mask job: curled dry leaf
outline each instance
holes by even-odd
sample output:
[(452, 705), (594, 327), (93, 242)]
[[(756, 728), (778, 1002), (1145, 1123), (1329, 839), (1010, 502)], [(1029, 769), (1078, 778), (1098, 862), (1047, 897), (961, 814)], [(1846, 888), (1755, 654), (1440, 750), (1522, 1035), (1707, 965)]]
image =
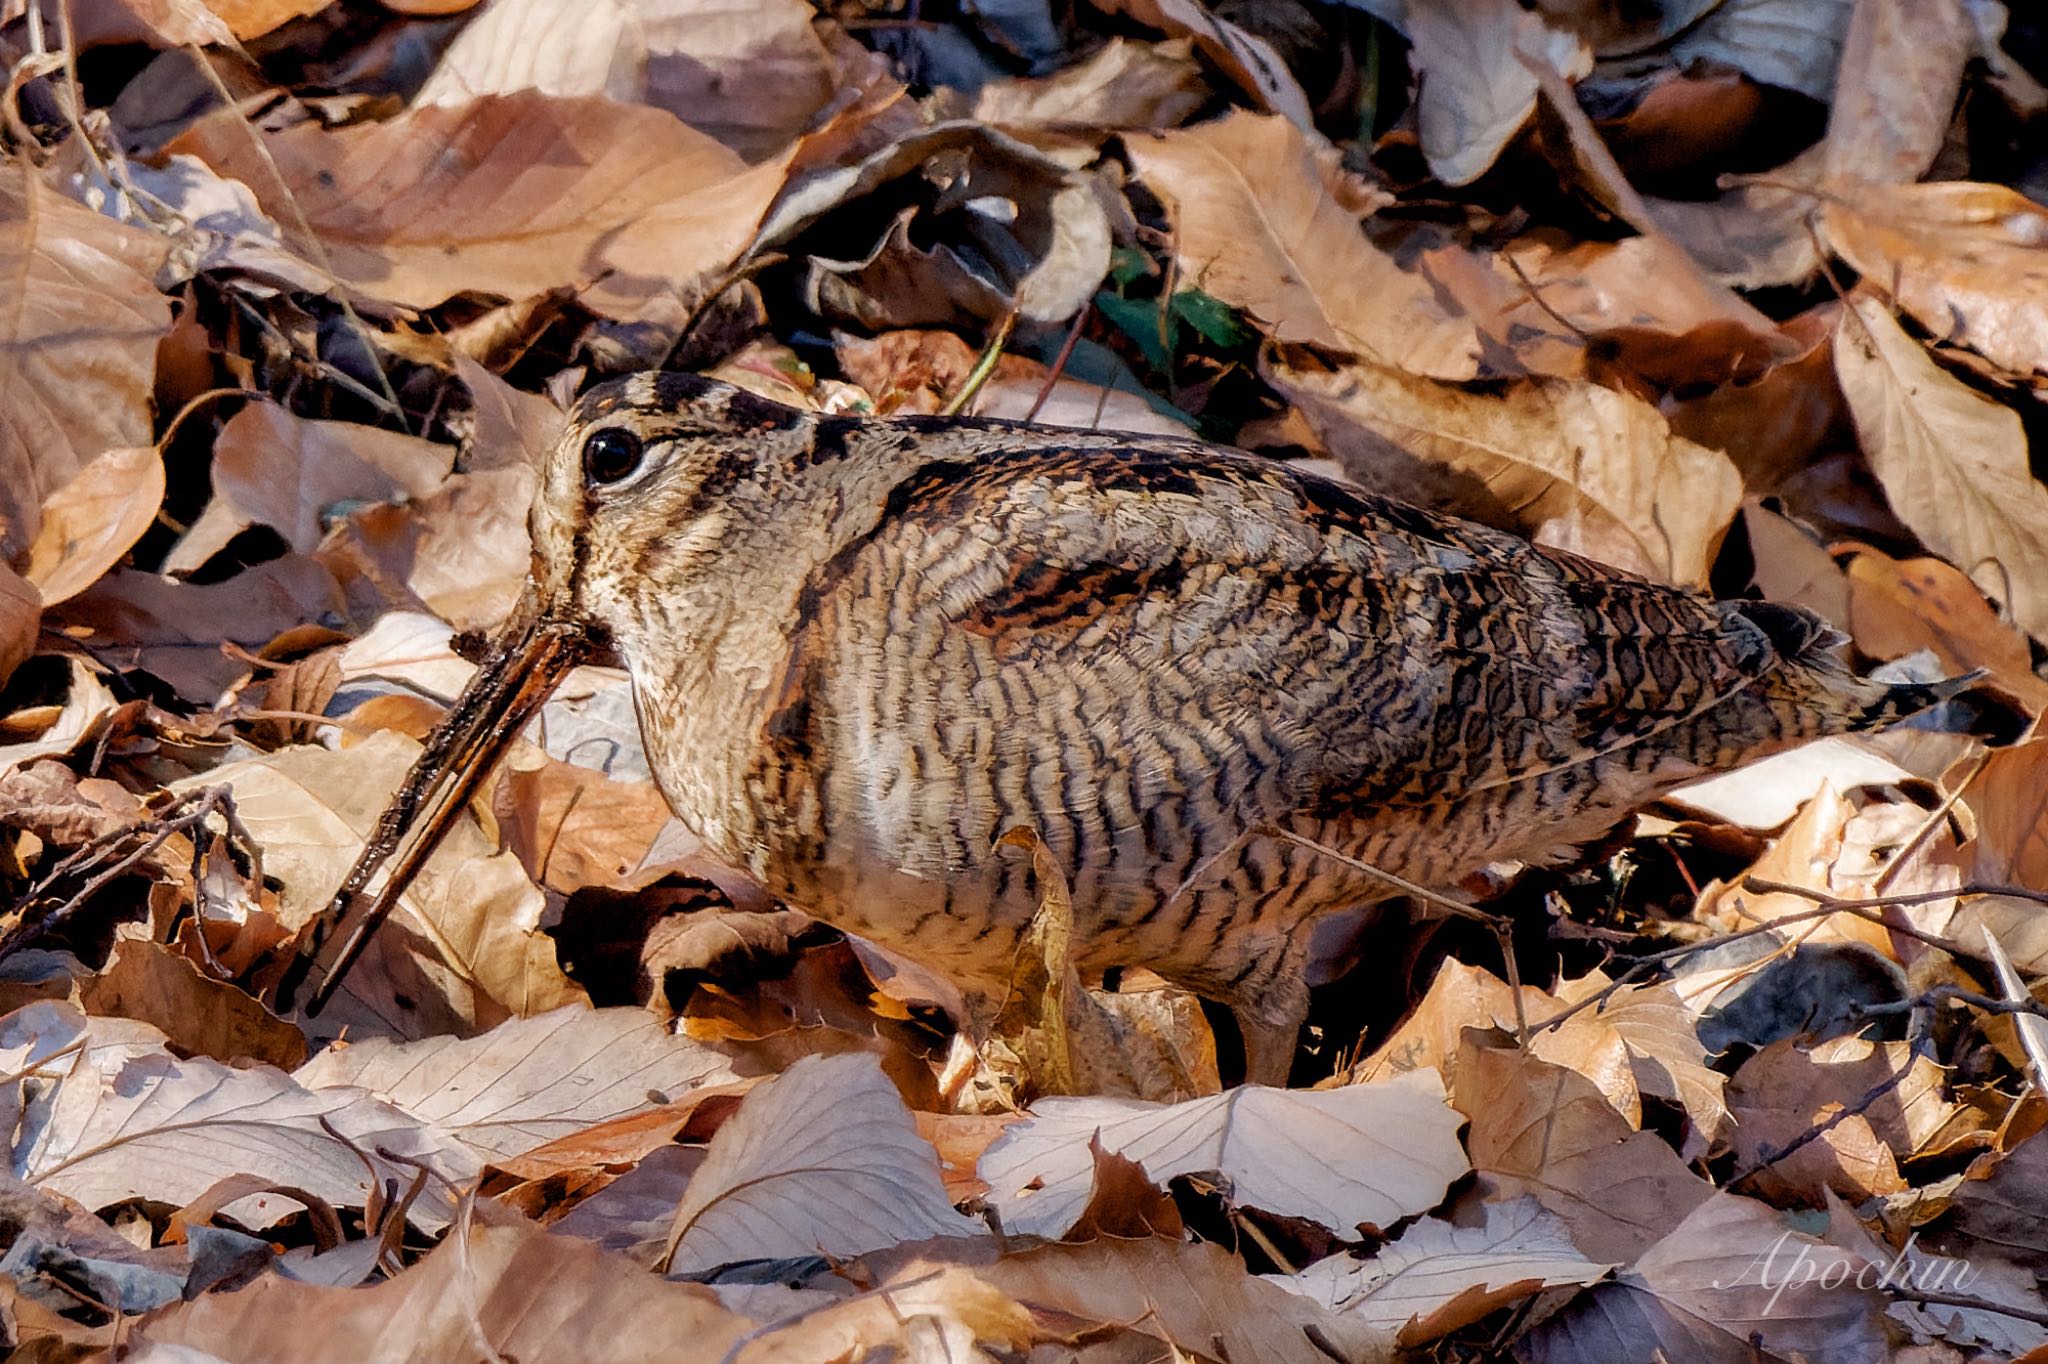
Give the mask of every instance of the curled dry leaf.
[[(1964, 181), (1895, 185), (1853, 181), (1830, 185), (1820, 220), (1829, 245), (1870, 282), (1886, 290), (1909, 315), (1938, 340), (1972, 348), (2006, 370), (2020, 374), (2048, 374), (2048, 222), (2048, 209), (2003, 186)], [(1856, 305), (1861, 312), (1874, 308), (1866, 299)]]
[(314, 1089), (354, 1085), (453, 1135), (487, 1161), (512, 1157), (603, 1122), (669, 1103), (697, 1087), (737, 1080), (726, 1059), (703, 1045), (678, 1035), (643, 1009), (570, 1006), (535, 1017), (509, 1020), (469, 1040), (440, 1036), (405, 1043), (382, 1038), (329, 1048), (295, 1072), (294, 1079)]
[(150, 403), (157, 342), (170, 324), (170, 307), (152, 279), (167, 250), (163, 240), (70, 202), (18, 163), (0, 167), (0, 269), (13, 300), (0, 331), (0, 460), (0, 562), (11, 562), (33, 542), (41, 523), (43, 502), (109, 449), (148, 446), (152, 435)]
[(1239, 112), (1199, 127), (1125, 139), (1135, 169), (1174, 212), (1180, 273), (1185, 282), (1260, 319), (1280, 341), (1310, 344), (1366, 357), (1429, 377), (1466, 380), (1479, 372), (1480, 343), (1470, 317), (1445, 304), (1431, 281), (1404, 269), (1365, 238), (1358, 221), (1373, 205), (1371, 192), (1339, 167), (1334, 149), (1285, 120)]
[(1541, 1364), (1574, 1364), (1578, 1361), (1671, 1358), (1710, 1364), (1744, 1364), (1759, 1358), (1753, 1332), (1768, 1344), (1769, 1358), (1800, 1359), (1815, 1364), (1856, 1364), (1886, 1357), (1882, 1296), (1854, 1281), (1865, 1260), (1791, 1229), (1776, 1211), (1754, 1200), (1715, 1192), (1632, 1264), (1535, 1328), (1518, 1346), (1518, 1355)]
[[(268, 1066), (239, 1070), (205, 1058), (175, 1059), (156, 1029), (123, 1020), (90, 1019), (67, 1004), (37, 1004), (0, 1018), (0, 1073), (14, 1077), (0, 1093), (0, 1116), (9, 1117), (11, 1167), (42, 1188), (95, 1209), (135, 1196), (175, 1204), (191, 1203), (227, 1175), (252, 1174), (273, 1185), (298, 1187), (334, 1205), (358, 1207), (387, 1180), (405, 1189), (422, 1163), (438, 1176), (412, 1205), (411, 1219), (426, 1230), (447, 1224), (446, 1188), (479, 1172), (475, 1158), (405, 1113), (352, 1088), (310, 1089)], [(227, 1206), (228, 1215), (250, 1227), (267, 1227), (300, 1206), (279, 1195), (242, 1198)]]
[(1836, 366), (1863, 449), (1894, 510), (1928, 545), (1968, 573), (1988, 594), (2008, 603), (2015, 621), (2031, 634), (2048, 640), (2048, 489), (2031, 473), (2025, 432), (2017, 412), (1978, 394), (1940, 369), (1878, 299), (1854, 298), (1837, 335)]
[(184, 573), (197, 569), (250, 525), (263, 525), (275, 530), (291, 549), (304, 553), (319, 547), (329, 518), (346, 503), (429, 496), (451, 472), (455, 450), (422, 439), (353, 423), (301, 419), (271, 402), (247, 405), (224, 425), (215, 442), (211, 470), (214, 497), (165, 561), (165, 572)]
[(1362, 1261), (1349, 1255), (1332, 1256), (1289, 1276), (1270, 1276), (1270, 1281), (1315, 1300), (1333, 1312), (1364, 1319), (1377, 1328), (1397, 1333), (1400, 1344), (1411, 1346), (1439, 1338), (1503, 1306), (1549, 1288), (1595, 1283), (1616, 1266), (1590, 1261), (1571, 1244), (1563, 1223), (1530, 1197), (1482, 1204), (1479, 1225), (1460, 1226), (1431, 1217), (1422, 1218), (1376, 1254)]
[(1539, 379), (1517, 383), (1499, 395), (1469, 391), (1379, 366), (1354, 365), (1328, 372), (1296, 367), (1282, 360), (1267, 367), (1268, 378), (1297, 404), (1346, 472), (1369, 488), (1413, 500), (1421, 488), (1436, 505), (1490, 524), (1515, 528), (1533, 539), (1668, 582), (1700, 585), (1741, 500), (1741, 478), (1726, 456), (1677, 436), (1654, 406), (1630, 395), (1583, 382)]
[(669, 288), (724, 265), (744, 242), (774, 186), (763, 186), (751, 218), (741, 205), (719, 199), (719, 187), (741, 176), (746, 167), (732, 152), (663, 111), (592, 96), (558, 100), (529, 92), (409, 111), (392, 119), (330, 131), (311, 122), (254, 140), (239, 115), (208, 117), (183, 134), (173, 149), (195, 154), (219, 172), (251, 185), (267, 213), (288, 226), (304, 221), (318, 241), (290, 244), (373, 296), (407, 306), (430, 307), (466, 290), (517, 299), (558, 287), (588, 284), (605, 272), (604, 246), (618, 230), (664, 207), (714, 200), (723, 221), (702, 219), (702, 235), (664, 234), (663, 276)]
[(708, 1288), (654, 1279), (628, 1260), (573, 1237), (552, 1234), (490, 1203), (479, 1202), (417, 1267), (368, 1288), (334, 1288), (268, 1275), (242, 1289), (174, 1305), (144, 1320), (130, 1341), (143, 1357), (204, 1358), (237, 1364), (289, 1358), (307, 1364), (350, 1364), (373, 1359), (389, 1364), (434, 1364), (479, 1356), (506, 1360), (595, 1359), (637, 1364), (674, 1360), (682, 1341), (692, 1354), (715, 1359), (739, 1343), (753, 1323), (726, 1310)]
[(720, 1128), (675, 1213), (666, 1257), (670, 1274), (689, 1274), (739, 1260), (823, 1255), (848, 1256), (911, 1240), (980, 1234), (982, 1227), (954, 1212), (941, 1184), (937, 1157), (874, 1056), (858, 1055), (806, 1057), (748, 1095), (737, 1115)]
[(201, 970), (190, 959), (155, 942), (126, 938), (118, 942), (105, 968), (85, 980), (78, 1001), (89, 1013), (137, 1020), (159, 1028), (180, 1052), (208, 1056), (230, 1064), (246, 1059), (287, 1070), (306, 1059), (306, 1039), (298, 1029), (273, 1014), (247, 992)]
[(164, 464), (153, 446), (114, 448), (96, 458), (42, 504), (42, 523), (30, 548), (22, 574), (37, 587), (44, 605), (55, 605), (83, 591), (121, 560), (153, 522), (165, 492)]
[(1106, 13), (1125, 15), (1149, 27), (1189, 39), (1203, 56), (1268, 113), (1279, 115), (1303, 130), (1312, 130), (1315, 122), (1306, 97), (1282, 59), (1264, 39), (1215, 14), (1199, 0), (1090, 0), (1092, 7)]
[[(544, 900), (511, 855), (497, 851), (473, 821), (463, 820), (404, 896), (318, 1024), (326, 1035), (346, 1025), (355, 1035), (449, 1033), (467, 1036), (513, 1016), (544, 1012), (583, 998), (555, 964), (552, 941), (538, 928)], [(340, 752), (305, 745), (226, 765), (171, 789), (226, 783), (234, 792), (242, 820), (262, 852), (266, 874), (280, 881), (279, 917), (294, 931), (325, 905), (342, 881), (379, 814), (418, 753), (418, 744), (386, 731)]]
[(1003, 127), (1069, 129), (1091, 136), (1101, 129), (1160, 129), (1174, 127), (1207, 102), (1212, 93), (1192, 59), (1185, 39), (1153, 44), (1116, 37), (1086, 59), (1043, 78), (991, 81), (978, 92), (972, 116), (978, 121)]
[(1139, 1164), (1160, 1184), (1184, 1172), (1219, 1172), (1229, 1184), (1232, 1202), (1282, 1215), (1310, 1219), (1345, 1234), (1361, 1225), (1386, 1226), (1435, 1206), (1468, 1166), (1457, 1140), (1458, 1115), (1445, 1104), (1442, 1081), (1433, 1070), (1419, 1070), (1384, 1081), (1321, 1091), (1291, 1091), (1252, 1086), (1172, 1105), (1113, 1099), (1049, 1098), (1038, 1101), (1027, 1120), (1013, 1125), (984, 1154), (977, 1169), (1006, 1230), (1051, 1238), (1066, 1234), (1091, 1199), (1095, 1168), (1090, 1141)]

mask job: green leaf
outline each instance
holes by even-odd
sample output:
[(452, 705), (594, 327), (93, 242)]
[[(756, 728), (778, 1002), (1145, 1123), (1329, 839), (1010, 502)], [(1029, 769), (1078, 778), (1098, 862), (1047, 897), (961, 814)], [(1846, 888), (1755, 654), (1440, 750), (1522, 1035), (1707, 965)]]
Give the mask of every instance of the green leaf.
[(1138, 280), (1152, 275), (1156, 272), (1151, 258), (1140, 249), (1129, 246), (1117, 246), (1112, 253), (1109, 277), (1120, 289)]
[(1105, 290), (1098, 293), (1095, 300), (1096, 309), (1114, 326), (1127, 335), (1136, 343), (1149, 366), (1157, 372), (1166, 373), (1171, 359), (1161, 337), (1161, 315), (1157, 300), (1131, 300)]
[(1220, 300), (1199, 290), (1190, 289), (1177, 292), (1172, 299), (1171, 308), (1173, 314), (1214, 345), (1227, 349), (1248, 345), (1256, 341), (1256, 334), (1246, 326), (1237, 312)]

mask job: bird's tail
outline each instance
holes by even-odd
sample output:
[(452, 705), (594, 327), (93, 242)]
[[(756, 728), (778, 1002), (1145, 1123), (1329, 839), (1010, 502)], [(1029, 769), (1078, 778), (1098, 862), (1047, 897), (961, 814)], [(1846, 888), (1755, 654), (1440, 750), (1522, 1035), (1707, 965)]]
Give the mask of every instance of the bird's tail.
[(1982, 668), (1951, 678), (1922, 682), (1887, 682), (1855, 675), (1836, 652), (1848, 639), (1818, 616), (1802, 608), (1764, 601), (1722, 602), (1724, 611), (1731, 609), (1764, 633), (1775, 653), (1793, 667), (1778, 676), (1806, 694), (1810, 705), (1823, 693), (1832, 701), (1839, 728), (1853, 733), (1881, 729), (1931, 709), (1972, 690), (1987, 674)]

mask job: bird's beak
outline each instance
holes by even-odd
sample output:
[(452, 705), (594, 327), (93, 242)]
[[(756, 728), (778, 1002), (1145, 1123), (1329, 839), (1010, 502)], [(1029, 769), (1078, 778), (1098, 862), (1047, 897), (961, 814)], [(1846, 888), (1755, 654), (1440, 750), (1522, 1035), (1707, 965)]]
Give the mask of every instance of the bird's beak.
[[(309, 1016), (319, 1013), (362, 949), (506, 750), (566, 674), (591, 650), (583, 630), (551, 614), (530, 585), (506, 628), (497, 637), (475, 674), (433, 733), (343, 883), (325, 909), (300, 932), (298, 950), (280, 980), (274, 998), (280, 1013), (289, 1009), (302, 987), (312, 987), (304, 1009)], [(373, 890), (371, 886), (381, 868), (386, 873)]]

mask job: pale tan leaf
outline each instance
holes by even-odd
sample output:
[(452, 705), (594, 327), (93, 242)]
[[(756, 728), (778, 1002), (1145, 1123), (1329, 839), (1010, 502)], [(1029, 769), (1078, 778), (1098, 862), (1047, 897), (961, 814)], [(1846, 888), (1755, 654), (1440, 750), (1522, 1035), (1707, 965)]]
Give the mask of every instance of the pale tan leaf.
[(44, 605), (53, 605), (79, 594), (119, 561), (153, 522), (166, 488), (163, 465), (154, 447), (113, 448), (98, 457), (43, 503), (43, 522), (29, 551), (23, 575), (39, 589)]
[(1358, 482), (1381, 492), (1414, 498), (1418, 487), (1436, 495), (1426, 498), (1485, 522), (1512, 525), (1538, 540), (1670, 583), (1703, 584), (1717, 548), (1739, 505), (1742, 479), (1726, 456), (1677, 436), (1654, 406), (1628, 394), (1582, 382), (1540, 379), (1518, 382), (1499, 394), (1474, 392), (1378, 366), (1358, 365), (1322, 372), (1275, 362), (1266, 369), (1270, 379), (1301, 408), (1325, 444)]
[[(0, 1116), (10, 1116), (11, 1167), (39, 1186), (94, 1208), (137, 1196), (174, 1204), (192, 1203), (226, 1175), (253, 1174), (274, 1185), (296, 1186), (335, 1205), (359, 1207), (385, 1179), (410, 1184), (414, 1161), (425, 1163), (442, 1181), (461, 1182), (479, 1173), (474, 1157), (400, 1111), (352, 1088), (312, 1090), (266, 1065), (240, 1070), (206, 1058), (175, 1059), (153, 1027), (117, 1019), (89, 1019), (69, 1005), (37, 1003), (0, 1019), (0, 1075), (12, 1077), (0, 1093)], [(239, 1198), (228, 1212), (246, 1225), (264, 1228), (300, 1206), (282, 1196)], [(445, 1225), (448, 1208), (444, 1184), (433, 1184), (411, 1210), (414, 1222), (429, 1230)], [(18, 1126), (19, 1115), (31, 1104), (38, 1120)]]
[(301, 1364), (442, 1364), (459, 1359), (612, 1361), (616, 1364), (664, 1364), (684, 1353), (717, 1360), (740, 1341), (754, 1324), (727, 1311), (708, 1287), (662, 1282), (624, 1258), (572, 1237), (552, 1234), (487, 1202), (478, 1202), (439, 1247), (400, 1276), (363, 1289), (304, 1284), (270, 1273), (236, 1292), (210, 1294), (147, 1316), (130, 1339), (140, 1357), (194, 1360), (193, 1352), (231, 1364), (289, 1359)]
[(96, 670), (75, 655), (66, 660), (70, 677), (65, 699), (55, 718), (31, 738), (12, 744), (0, 745), (0, 775), (36, 760), (70, 753), (116, 705), (116, 699)]
[(1363, 1319), (1382, 1330), (1397, 1333), (1404, 1346), (1429, 1341), (1481, 1318), (1494, 1309), (1552, 1287), (1592, 1284), (1616, 1267), (1589, 1260), (1571, 1244), (1563, 1223), (1530, 1197), (1483, 1204), (1483, 1219), (1477, 1226), (1459, 1226), (1434, 1218), (1422, 1218), (1370, 1259), (1334, 1255), (1290, 1276), (1270, 1276), (1269, 1281), (1312, 1299), (1332, 1311)]
[(669, 1241), (669, 1271), (682, 1274), (738, 1260), (828, 1254), (842, 1257), (924, 1237), (977, 1236), (983, 1228), (952, 1210), (941, 1183), (936, 1152), (919, 1134), (911, 1114), (873, 1055), (806, 1057), (748, 1095), (737, 1115), (720, 1128), (676, 1211)]
[[(1937, 339), (1970, 347), (2011, 372), (2048, 374), (2048, 227), (2048, 210), (2005, 186), (1964, 181), (1900, 185), (1848, 181), (1829, 184), (1821, 220), (1828, 244), (1874, 285), (1892, 294), (1899, 306)], [(1859, 312), (1876, 311), (1866, 299), (1857, 304)]]
[(1093, 7), (1106, 13), (1126, 15), (1145, 25), (1191, 40), (1200, 53), (1265, 111), (1280, 116), (1305, 131), (1314, 129), (1314, 117), (1303, 91), (1273, 47), (1262, 38), (1217, 15), (1198, 0), (1093, 0)]
[(1470, 318), (1446, 306), (1429, 280), (1405, 270), (1365, 238), (1358, 221), (1371, 204), (1366, 191), (1337, 166), (1334, 150), (1282, 119), (1239, 112), (1194, 128), (1125, 139), (1137, 173), (1174, 211), (1181, 280), (1257, 317), (1282, 341), (1307, 343), (1365, 356), (1432, 378), (1465, 379), (1478, 374), (1479, 340)]
[(566, 421), (566, 412), (544, 397), (514, 387), (467, 354), (459, 352), (454, 357), (455, 372), (471, 396), (476, 422), (462, 466), (472, 472), (519, 466), (537, 471)]
[(1850, 16), (1834, 86), (1824, 147), (1827, 175), (1903, 184), (1916, 181), (1931, 168), (1949, 130), (1965, 66), (1976, 50), (1976, 33), (1966, 0), (1861, 0)]
[(1667, 792), (1666, 800), (1740, 827), (1767, 831), (1781, 827), (1826, 786), (1843, 793), (1864, 785), (1888, 786), (1914, 775), (1865, 741), (1853, 737), (1832, 736), (1776, 754), (1734, 770)]
[(12, 562), (32, 542), (40, 526), (42, 503), (108, 449), (147, 446), (152, 436), (150, 403), (157, 341), (170, 325), (169, 304), (152, 280), (167, 244), (149, 232), (121, 224), (65, 199), (16, 162), (0, 168), (0, 276), (8, 280), (9, 302), (0, 325), (0, 561)]
[[(405, 1037), (434, 1033), (472, 1034), (510, 1017), (545, 1012), (584, 998), (556, 965), (552, 940), (538, 927), (545, 900), (509, 853), (500, 853), (473, 821), (464, 819), (406, 892), (318, 1023), (326, 1034), (350, 1025), (355, 1035), (390, 1033)], [(241, 818), (263, 854), (266, 874), (281, 882), (279, 914), (294, 931), (323, 907), (341, 883), (382, 810), (417, 755), (418, 744), (388, 730), (340, 752), (303, 745), (220, 767), (171, 789), (227, 783), (235, 793)]]
[(1187, 40), (1147, 43), (1119, 37), (1113, 38), (1090, 57), (1043, 78), (990, 81), (977, 92), (973, 115), (978, 121), (1011, 128), (1042, 127), (1073, 129), (1163, 129), (1178, 125), (1213, 95), (1192, 58)]
[(1540, 81), (1529, 62), (1543, 63), (1565, 75), (1578, 76), (1590, 69), (1590, 56), (1576, 39), (1548, 28), (1539, 18), (1510, 0), (1411, 0), (1406, 7), (1406, 30), (1413, 44), (1411, 59), (1422, 80), (1415, 111), (1421, 148), (1437, 178), (1448, 185), (1466, 185), (1483, 174), (1534, 113)]
[[(529, 92), (409, 111), (394, 118), (331, 131), (309, 122), (266, 137), (259, 148), (238, 116), (203, 119), (173, 145), (254, 188), (266, 212), (287, 226), (306, 221), (337, 275), (377, 297), (412, 306), (433, 306), (464, 290), (517, 298), (594, 280), (607, 268), (601, 255), (614, 233), (659, 209), (690, 210), (708, 197), (725, 221), (696, 220), (700, 233), (664, 232), (663, 284), (671, 288), (727, 263), (750, 232), (776, 182), (763, 187), (751, 219), (742, 206), (719, 199), (717, 188), (746, 170), (734, 153), (661, 110), (620, 104), (595, 96), (559, 100)], [(291, 244), (319, 263), (324, 257), (296, 239)]]
[(166, 560), (166, 572), (187, 572), (200, 566), (241, 531), (253, 525), (269, 526), (293, 549), (305, 553), (318, 547), (326, 531), (325, 519), (345, 503), (428, 496), (450, 474), (455, 453), (452, 448), (394, 432), (357, 424), (301, 419), (272, 403), (251, 403), (228, 421), (216, 440), (211, 469), (214, 498)]
[(316, 13), (325, 8), (331, 0), (206, 0), (206, 6), (224, 21), (237, 39), (245, 40), (262, 36), (296, 19)]
[(774, 152), (804, 130), (833, 93), (832, 61), (812, 25), (816, 11), (799, 0), (498, 0), (452, 42), (415, 103), (457, 105), (481, 97), (535, 90), (557, 97), (596, 95), (666, 110), (752, 160)]
[(1253, 1086), (1170, 1105), (1111, 1099), (1047, 1098), (1033, 1106), (1029, 1120), (1014, 1125), (983, 1155), (978, 1168), (1006, 1230), (1057, 1238), (1072, 1226), (1090, 1199), (1096, 1171), (1090, 1141), (1140, 1164), (1157, 1183), (1187, 1172), (1217, 1171), (1230, 1180), (1233, 1202), (1288, 1216), (1309, 1218), (1348, 1235), (1358, 1225), (1385, 1226), (1433, 1207), (1468, 1167), (1457, 1140), (1458, 1116), (1445, 1102), (1442, 1081), (1433, 1070), (1418, 1070), (1383, 1081), (1321, 1091), (1292, 1091)]
[[(949, 1264), (937, 1269), (915, 1259), (875, 1288), (820, 1307), (791, 1312), (759, 1332), (735, 1364), (774, 1364), (779, 1361), (908, 1359), (918, 1361), (987, 1360), (1004, 1356), (981, 1348), (980, 1343), (1005, 1346), (1012, 1352), (1026, 1351), (1039, 1334), (1031, 1313), (1000, 1289), (969, 1269)], [(761, 1299), (752, 1296), (739, 1301), (750, 1306)]]
[(450, 1134), (489, 1161), (512, 1157), (597, 1124), (679, 1099), (694, 1087), (737, 1080), (727, 1061), (708, 1047), (676, 1034), (645, 1009), (571, 1006), (534, 1017), (508, 1020), (484, 1034), (467, 1039), (439, 1036), (404, 1043), (380, 1038), (329, 1048), (294, 1072), (294, 1079), (315, 1090), (347, 1085), (363, 1089)]
[(2016, 621), (2032, 635), (2048, 639), (2048, 490), (2031, 473), (2025, 433), (2017, 413), (1973, 391), (1940, 369), (1876, 299), (1855, 298), (1839, 332), (1836, 347), (1837, 370), (1866, 455), (1895, 512), (1928, 546), (1964, 570), (1989, 594), (2007, 602)]

